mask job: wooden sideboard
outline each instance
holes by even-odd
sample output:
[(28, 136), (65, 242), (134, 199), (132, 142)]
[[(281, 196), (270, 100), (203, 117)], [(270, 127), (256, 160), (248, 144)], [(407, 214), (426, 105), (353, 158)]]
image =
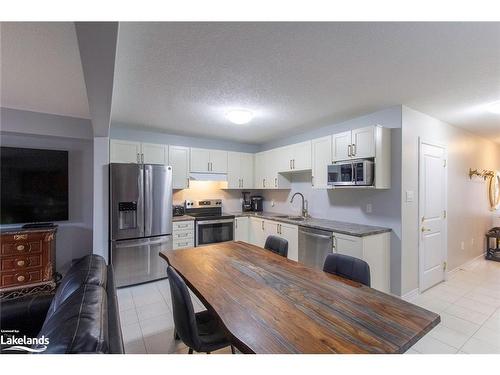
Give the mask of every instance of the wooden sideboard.
[(0, 299), (11, 298), (44, 290), (45, 291), (53, 289), (55, 286), (54, 278), (55, 270), (55, 235), (58, 227), (51, 227), (47, 228), (23, 229), (18, 228), (2, 230), (1, 235), (0, 258)]

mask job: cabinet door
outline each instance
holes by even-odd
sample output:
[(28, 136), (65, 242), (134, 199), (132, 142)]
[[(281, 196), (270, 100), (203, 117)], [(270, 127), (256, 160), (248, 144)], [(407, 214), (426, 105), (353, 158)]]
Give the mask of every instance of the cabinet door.
[(209, 172), (210, 151), (206, 149), (190, 148), (190, 172), (200, 173), (204, 173)]
[(115, 163), (140, 163), (141, 145), (139, 142), (123, 141), (121, 140), (111, 139), (110, 144), (110, 162)]
[(288, 259), (295, 260), (293, 261), (298, 261), (298, 226), (282, 223), (278, 223), (280, 224), (278, 236), (282, 237), (288, 241)]
[(335, 249), (337, 253), (352, 256), (363, 260), (363, 247), (362, 238), (358, 237), (345, 235), (343, 234), (333, 233), (334, 239), (334, 243)]
[(352, 137), (353, 149), (352, 153), (354, 158), (366, 158), (375, 157), (375, 127), (373, 126), (352, 130)]
[(312, 140), (312, 187), (318, 189), (324, 189), (328, 187), (327, 170), (332, 161), (332, 137), (330, 136), (324, 137)]
[[(240, 173), (242, 181), (242, 188), (247, 189), (252, 189), (254, 186), (254, 155), (249, 153), (240, 153)], [(229, 158), (228, 160), (228, 166), (229, 164)]]
[(166, 164), (168, 159), (167, 157), (168, 153), (168, 146), (160, 144), (146, 143), (141, 143), (142, 160), (143, 164)]
[(265, 172), (266, 170), (265, 179), (265, 184), (266, 189), (275, 189), (279, 188), (279, 179), (278, 170), (281, 160), (282, 155), (282, 150), (278, 149), (274, 149), (266, 152), (265, 161)]
[(235, 236), (234, 236), (236, 241), (240, 241), (249, 242), (249, 218), (247, 217), (238, 217), (236, 218), (235, 219)]
[(210, 172), (217, 173), (227, 173), (228, 153), (227, 151), (211, 150), (210, 153), (210, 159), (211, 167)]
[(275, 160), (275, 168), (277, 173), (282, 172), (287, 172), (292, 170), (292, 163), (294, 152), (293, 146), (285, 146), (287, 147), (282, 147), (270, 150), (274, 152)]
[(172, 166), (172, 184), (173, 189), (184, 189), (189, 187), (189, 148), (185, 147), (177, 146), (169, 146), (169, 165)]
[(342, 133), (334, 134), (332, 138), (332, 143), (333, 161), (337, 161), (346, 160), (350, 158), (348, 151), (349, 146), (351, 146), (351, 131), (347, 131)]
[(266, 237), (265, 235), (266, 221), (261, 219), (255, 218), (250, 218), (250, 239), (251, 243), (255, 245), (260, 247), (264, 247)]
[(266, 170), (265, 161), (265, 154), (264, 152), (260, 152), (255, 155), (254, 174), (254, 188), (258, 189), (265, 188), (264, 182), (265, 176), (265, 168)]
[(308, 142), (304, 142), (297, 144), (293, 145), (292, 168), (292, 170), (307, 170), (311, 169), (311, 141), (306, 141)]
[(237, 152), (228, 152), (227, 167), (227, 189), (238, 189), (242, 188), (241, 167), (241, 154)]

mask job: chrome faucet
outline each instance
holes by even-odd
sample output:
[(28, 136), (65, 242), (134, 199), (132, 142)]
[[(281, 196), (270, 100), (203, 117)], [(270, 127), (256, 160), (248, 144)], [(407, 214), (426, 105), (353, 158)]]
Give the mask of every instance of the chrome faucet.
[(302, 193), (298, 192), (297, 192), (295, 193), (294, 193), (290, 201), (290, 203), (293, 203), (294, 198), (297, 194), (298, 195), (302, 198), (302, 217), (306, 218), (309, 217), (308, 210), (308, 203), (305, 199)]

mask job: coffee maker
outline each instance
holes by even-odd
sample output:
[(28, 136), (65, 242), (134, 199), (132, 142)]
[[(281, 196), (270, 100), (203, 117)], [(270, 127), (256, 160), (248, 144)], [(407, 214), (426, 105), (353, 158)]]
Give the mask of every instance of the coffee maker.
[(263, 210), (263, 199), (265, 199), (261, 196), (252, 196), (251, 199), (251, 203), (252, 211), (255, 212), (262, 212)]
[(242, 192), (243, 197), (242, 200), (242, 212), (247, 212), (252, 211), (252, 205), (249, 195), (250, 197), (250, 192)]

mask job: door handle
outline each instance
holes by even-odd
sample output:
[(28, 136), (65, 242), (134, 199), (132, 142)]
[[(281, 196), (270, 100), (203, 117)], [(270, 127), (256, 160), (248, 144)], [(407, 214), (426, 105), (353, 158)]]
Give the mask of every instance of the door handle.
[(348, 145), (348, 157), (351, 157), (352, 155), (352, 145)]
[(187, 188), (191, 187), (189, 186), (190, 184), (190, 180), (191, 179), (187, 178)]
[(262, 221), (262, 230), (264, 230), (264, 221)]
[(277, 177), (275, 177), (275, 187), (277, 187)]
[(144, 155), (145, 154), (141, 153), (141, 163), (144, 164)]
[(291, 159), (293, 160), (293, 164), (291, 165), (293, 165), (293, 169), (295, 169), (295, 159)]
[(352, 156), (356, 156), (357, 151), (357, 147), (356, 144), (353, 144), (352, 147)]
[(424, 227), (422, 227), (421, 230), (421, 232), (430, 232), (431, 230), (432, 229), (428, 229)]
[(265, 177), (263, 180), (263, 187), (265, 187)]
[(137, 153), (137, 163), (140, 164), (140, 155), (141, 154)]

